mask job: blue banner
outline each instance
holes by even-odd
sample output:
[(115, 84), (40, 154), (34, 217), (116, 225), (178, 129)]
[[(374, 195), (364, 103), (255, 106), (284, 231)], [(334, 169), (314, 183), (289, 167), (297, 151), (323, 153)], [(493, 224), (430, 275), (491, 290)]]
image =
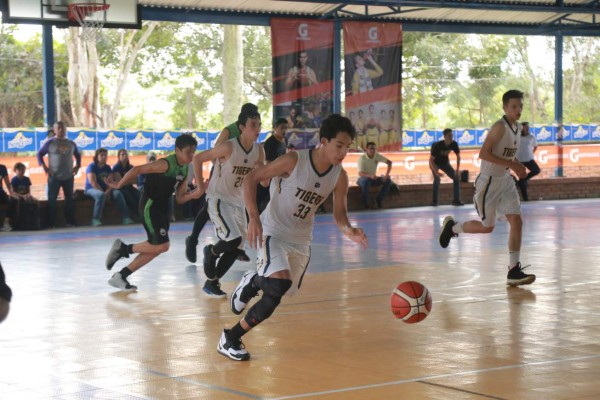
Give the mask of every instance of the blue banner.
[(154, 149), (154, 132), (150, 130), (130, 130), (125, 132), (126, 144), (126, 149), (133, 151), (148, 151)]
[(3, 151), (10, 152), (17, 152), (36, 151), (36, 133), (34, 129), (22, 128), (24, 129), (4, 129), (3, 140)]
[(539, 144), (547, 143), (551, 143), (555, 141), (556, 135), (556, 127), (552, 126), (534, 126), (530, 127), (530, 131), (536, 138)]
[(590, 132), (591, 140), (596, 141), (600, 140), (600, 125), (596, 124), (591, 124), (589, 128)]
[(125, 131), (119, 130), (99, 130), (97, 133), (97, 140), (99, 141), (100, 147), (104, 148), (108, 150), (117, 150), (122, 149), (126, 147)]
[(100, 147), (97, 141), (97, 135), (95, 130), (87, 129), (79, 129), (75, 130), (67, 129), (67, 138), (74, 141), (77, 145), (79, 150), (95, 150)]
[(435, 135), (435, 131), (428, 131), (426, 130), (421, 132), (417, 132), (416, 139), (417, 146), (430, 147), (434, 143), (436, 138)]
[(403, 131), (402, 134), (402, 147), (416, 147), (416, 139), (417, 131)]
[(180, 135), (180, 132), (166, 131), (161, 131), (159, 132), (155, 132), (155, 150), (174, 150), (175, 146), (175, 142), (176, 138)]
[(466, 146), (464, 147), (473, 146), (477, 145), (477, 129), (462, 129), (455, 133), (455, 139), (460, 146)]

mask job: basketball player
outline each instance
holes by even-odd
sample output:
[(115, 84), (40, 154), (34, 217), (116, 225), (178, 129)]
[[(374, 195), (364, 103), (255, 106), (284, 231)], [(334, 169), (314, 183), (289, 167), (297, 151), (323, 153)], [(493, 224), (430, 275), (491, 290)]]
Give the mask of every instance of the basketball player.
[[(208, 206), (204, 198), (204, 200), (195, 218), (192, 231), (190, 236), (186, 237), (185, 243), (186, 247), (185, 252), (187, 260), (192, 263), (195, 263), (197, 259), (197, 255), (196, 248), (198, 243), (198, 239), (201, 232), (206, 223), (209, 219)], [(240, 130), (237, 120), (222, 129), (215, 142), (213, 148), (230, 139), (236, 138), (240, 136)], [(246, 103), (241, 108), (240, 112), (251, 111), (258, 112), (258, 107), (251, 103)], [(250, 259), (242, 248), (238, 255), (238, 260), (248, 262)]]
[[(224, 276), (237, 258), (239, 250), (246, 238), (247, 222), (242, 193), (242, 184), (246, 175), (257, 166), (264, 164), (265, 157), (263, 147), (256, 143), (261, 127), (261, 119), (258, 111), (247, 111), (241, 113), (238, 118), (241, 134), (239, 138), (229, 140), (210, 150), (197, 154), (194, 158), (194, 171), (201, 188), (205, 185), (202, 173), (202, 164), (207, 161), (216, 160), (213, 173), (208, 186), (207, 195), (208, 211), (214, 226), (216, 235), (219, 240), (216, 244), (204, 246), (203, 266), (207, 280), (202, 290), (211, 297), (225, 297), (226, 293), (220, 289), (219, 279)], [(254, 202), (256, 206), (256, 191)]]
[[(259, 250), (257, 259), (258, 271), (247, 271), (231, 297), (231, 310), (237, 315), (242, 313), (250, 299), (262, 291), (262, 298), (251, 307), (244, 318), (232, 328), (223, 330), (217, 348), (219, 353), (234, 360), (243, 361), (251, 357), (242, 344), (241, 336), (271, 316), (285, 294), (292, 294), (299, 289), (310, 258), (310, 245), (315, 213), (321, 203), (333, 192), (334, 196), (334, 219), (340, 231), (350, 239), (364, 247), (368, 245), (367, 238), (362, 229), (351, 226), (347, 216), (346, 199), (348, 187), (348, 175), (341, 165), (355, 136), (355, 130), (348, 118), (333, 114), (324, 120), (320, 129), (320, 146), (315, 149), (287, 153), (267, 165), (249, 173), (244, 180), (244, 201), (249, 214), (248, 239), (250, 246)], [(260, 216), (255, 202), (257, 182), (272, 180), (271, 185), (271, 200)]]
[(140, 215), (143, 216), (142, 223), (147, 233), (147, 241), (140, 243), (127, 245), (119, 239), (115, 240), (106, 259), (106, 266), (109, 271), (120, 258), (128, 258), (130, 254), (138, 253), (134, 260), (120, 271), (113, 274), (109, 281), (110, 285), (125, 291), (135, 291), (138, 287), (129, 283), (127, 279), (131, 274), (148, 263), (160, 254), (167, 251), (170, 246), (168, 233), (169, 227), (168, 203), (175, 190), (177, 203), (181, 204), (193, 199), (200, 198), (203, 192), (197, 188), (187, 193), (186, 180), (189, 166), (197, 146), (197, 140), (192, 135), (182, 134), (175, 139), (175, 153), (159, 160), (135, 167), (128, 171), (120, 181), (116, 182), (112, 179), (105, 181), (110, 188), (118, 189), (134, 182), (139, 174), (147, 174), (140, 203)]
[(5, 281), (5, 274), (0, 263), (0, 322), (4, 321), (8, 315), (10, 308), (10, 303), (12, 296), (12, 292), (10, 288)]
[(519, 197), (513, 177), (510, 173), (512, 169), (520, 179), (526, 177), (526, 170), (523, 164), (515, 158), (520, 139), (522, 127), (518, 120), (521, 115), (523, 107), (523, 92), (516, 90), (510, 90), (502, 96), (504, 116), (492, 126), (483, 144), (479, 154), (481, 161), (481, 170), (475, 182), (474, 204), (481, 220), (473, 220), (462, 223), (456, 221), (450, 216), (446, 217), (439, 238), (440, 245), (444, 248), (448, 246), (451, 238), (456, 237), (461, 233), (475, 233), (488, 234), (493, 231), (497, 216), (505, 215), (510, 226), (508, 246), (509, 250), (509, 269), (507, 277), (507, 285), (514, 286), (534, 283), (536, 275), (524, 273), (520, 261), (520, 254), (522, 234), (522, 222)]

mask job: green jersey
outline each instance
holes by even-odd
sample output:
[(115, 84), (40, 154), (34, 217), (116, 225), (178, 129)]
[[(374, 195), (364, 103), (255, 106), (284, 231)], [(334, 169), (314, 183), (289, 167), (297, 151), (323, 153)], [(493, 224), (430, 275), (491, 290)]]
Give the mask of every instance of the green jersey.
[(146, 180), (143, 191), (145, 198), (150, 199), (157, 203), (166, 204), (171, 195), (175, 192), (181, 183), (186, 181), (189, 165), (184, 165), (182, 166), (178, 164), (175, 154), (172, 154), (162, 159), (168, 162), (168, 170), (163, 173), (154, 173), (146, 175)]
[(239, 137), (241, 134), (237, 122), (235, 122), (225, 127), (227, 128), (229, 132), (229, 136), (228, 139), (231, 139)]

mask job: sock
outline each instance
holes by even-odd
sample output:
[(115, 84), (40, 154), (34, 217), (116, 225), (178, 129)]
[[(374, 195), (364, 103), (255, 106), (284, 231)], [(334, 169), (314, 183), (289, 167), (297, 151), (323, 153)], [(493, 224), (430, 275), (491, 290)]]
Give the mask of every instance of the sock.
[(239, 322), (229, 331), (228, 337), (230, 339), (238, 339), (242, 337), (247, 331), (243, 328)]
[(509, 251), (509, 268), (512, 268), (518, 264), (520, 257), (520, 251)]
[(124, 267), (120, 272), (121, 275), (123, 279), (125, 279), (133, 273), (132, 271), (127, 268), (129, 267)]
[(134, 254), (133, 246), (135, 245), (131, 244), (129, 245), (127, 245), (127, 252), (128, 256), (130, 254)]
[(458, 234), (459, 233), (463, 233), (464, 231), (463, 227), (463, 223), (457, 222), (453, 225), (452, 230), (453, 232)]

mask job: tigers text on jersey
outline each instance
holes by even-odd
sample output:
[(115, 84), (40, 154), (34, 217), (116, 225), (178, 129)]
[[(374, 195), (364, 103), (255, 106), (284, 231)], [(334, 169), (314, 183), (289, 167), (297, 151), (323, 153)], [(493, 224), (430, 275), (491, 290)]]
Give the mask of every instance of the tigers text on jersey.
[(316, 171), (312, 162), (312, 150), (297, 151), (298, 159), (296, 166), (288, 178), (274, 177), (271, 183), (271, 199), (261, 217), (264, 235), (276, 237), (288, 243), (303, 244), (311, 243), (312, 238), (312, 231), (315, 213), (319, 206), (331, 194), (335, 187), (342, 169), (342, 165), (332, 166), (324, 173), (319, 175)]
[(228, 141), (232, 143), (233, 150), (229, 159), (222, 163), (217, 161), (214, 167), (213, 173), (210, 179), (207, 195), (210, 198), (219, 199), (225, 202), (238, 207), (244, 207), (242, 187), (243, 181), (246, 175), (254, 169), (260, 155), (260, 148), (258, 144), (254, 143), (251, 149), (247, 152), (241, 144), (239, 138), (235, 138)]
[[(492, 154), (498, 157), (508, 160), (514, 160), (520, 140), (522, 128), (521, 123), (515, 122), (516, 130), (511, 127), (507, 120), (504, 117), (498, 121), (502, 123), (504, 127), (504, 134), (492, 149)], [(503, 176), (509, 174), (509, 168), (504, 166), (493, 163), (485, 160), (481, 160), (481, 167), (480, 174), (488, 176)]]

